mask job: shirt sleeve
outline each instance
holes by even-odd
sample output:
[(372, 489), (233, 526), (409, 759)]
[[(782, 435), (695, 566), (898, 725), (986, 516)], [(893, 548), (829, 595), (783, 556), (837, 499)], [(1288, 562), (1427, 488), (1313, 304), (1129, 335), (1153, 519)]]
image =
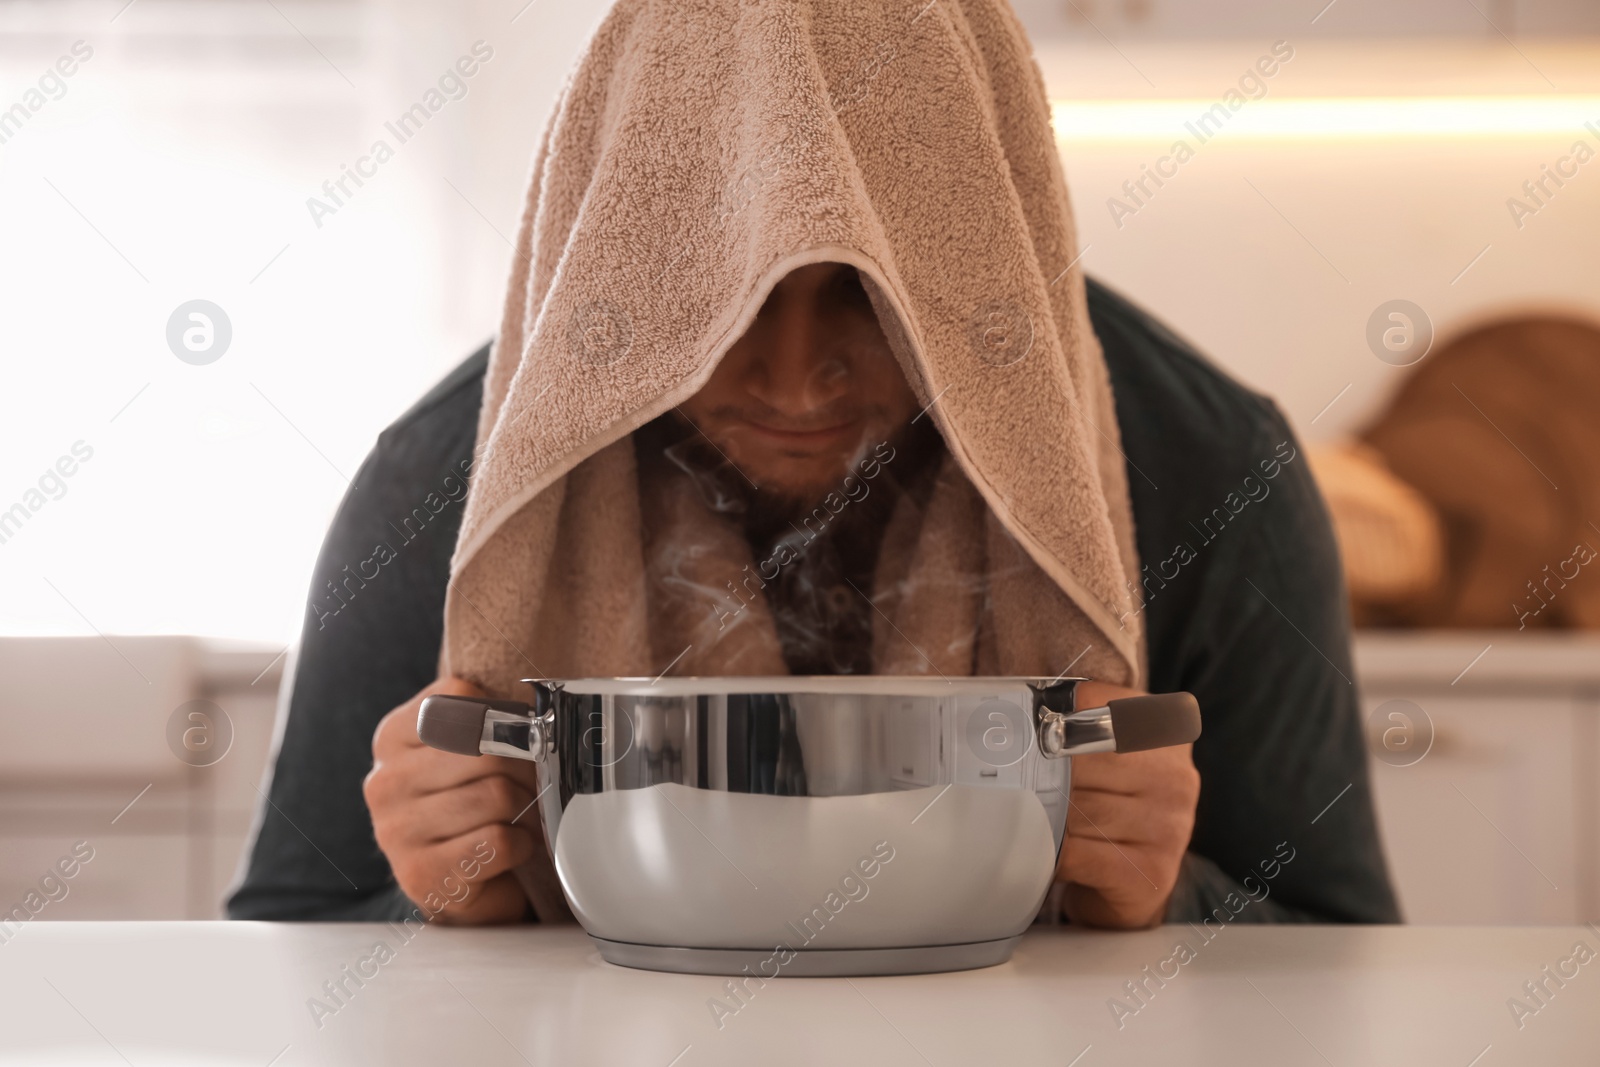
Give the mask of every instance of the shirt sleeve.
[(1397, 922), (1400, 916), (1379, 841), (1350, 648), (1348, 609), (1338, 551), (1325, 507), (1298, 442), (1274, 406), (1270, 410), (1248, 471), (1241, 470), (1237, 492), (1217, 502), (1232, 519), (1225, 528), (1196, 527), (1195, 551), (1205, 556), (1196, 616), (1186, 620), (1181, 667), (1182, 686), (1197, 695), (1202, 709), (1202, 733), (1193, 750), (1202, 785), (1192, 842), (1167, 913), (1167, 921), (1302, 921)]
[(290, 679), (270, 780), (264, 785), (246, 872), (226, 903), (228, 917), (244, 919), (375, 921), (408, 917), (415, 907), (400, 890), (376, 841), (361, 786), (372, 765), (371, 738), (382, 717), (434, 680), (441, 637), (444, 593), (470, 466), (472, 419), (453, 407), (476, 408), (476, 393), (464, 388), (445, 398), (437, 410), (409, 417), (386, 432), (360, 468), (329, 529), (315, 567), (307, 613)]

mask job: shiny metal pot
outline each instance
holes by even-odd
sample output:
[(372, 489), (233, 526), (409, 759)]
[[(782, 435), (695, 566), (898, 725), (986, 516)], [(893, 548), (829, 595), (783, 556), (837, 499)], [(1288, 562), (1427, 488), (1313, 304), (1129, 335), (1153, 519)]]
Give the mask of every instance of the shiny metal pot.
[(423, 742), (448, 751), (536, 760), (546, 839), (572, 909), (609, 962), (658, 970), (755, 976), (884, 974), (966, 969), (1004, 962), (1044, 901), (1065, 833), (1072, 754), (1152, 748), (1194, 741), (1200, 729), (1199, 707), (1188, 693), (1136, 697), (1075, 711), (1076, 679), (793, 676), (785, 677), (529, 680), (533, 703), (431, 695), (421, 706), (418, 727)]

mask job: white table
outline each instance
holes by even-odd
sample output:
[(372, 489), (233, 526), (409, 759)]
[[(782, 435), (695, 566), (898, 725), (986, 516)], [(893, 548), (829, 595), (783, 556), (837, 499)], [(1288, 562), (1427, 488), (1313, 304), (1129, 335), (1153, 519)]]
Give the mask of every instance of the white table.
[[(1111, 1064), (1461, 1067), (1600, 1063), (1600, 957), (1589, 962), (1518, 1029), (1506, 1002), (1583, 942), (1600, 952), (1600, 937), (1590, 928), (1230, 927), (1209, 943), (1184, 925), (1137, 933), (1045, 932), (1030, 934), (1007, 966), (957, 974), (851, 980), (781, 979), (755, 991), (719, 1031), (707, 1002), (724, 993), (724, 979), (633, 971), (605, 964), (577, 930), (422, 928), (406, 943), (388, 926), (219, 923), (38, 923), (0, 947), (0, 1064), (250, 1065), (354, 1064), (409, 1065), (624, 1064), (630, 1067), (697, 1067), (708, 1064), (1023, 1065), (1098, 1067)], [(1119, 1027), (1107, 1002), (1116, 997), (1133, 1006), (1123, 985), (1169, 957), (1180, 939), (1195, 953), (1171, 978)], [(383, 942), (393, 957), (361, 968), (373, 974), (318, 1025), (307, 1002), (332, 981)]]

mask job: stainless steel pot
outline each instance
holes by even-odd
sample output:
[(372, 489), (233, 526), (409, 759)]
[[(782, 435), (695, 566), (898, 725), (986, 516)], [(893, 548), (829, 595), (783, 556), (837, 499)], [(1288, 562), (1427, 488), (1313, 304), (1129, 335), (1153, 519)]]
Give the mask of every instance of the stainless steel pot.
[(755, 977), (905, 973), (973, 968), (1006, 961), (1050, 888), (1067, 821), (1071, 755), (1187, 744), (1200, 734), (1199, 706), (1187, 692), (1130, 698), (1097, 708), (1075, 709), (1077, 679), (796, 676), (788, 677), (529, 680), (533, 703), (431, 695), (422, 705), (417, 728), (424, 743), (452, 752), (536, 760), (546, 837), (569, 904), (608, 962), (652, 969)]

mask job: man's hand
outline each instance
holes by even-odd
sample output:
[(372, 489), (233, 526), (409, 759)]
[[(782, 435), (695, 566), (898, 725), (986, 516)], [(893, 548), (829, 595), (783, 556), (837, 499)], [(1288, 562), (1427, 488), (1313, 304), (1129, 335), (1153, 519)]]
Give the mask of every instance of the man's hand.
[(528, 913), (528, 898), (510, 870), (532, 858), (537, 839), (528, 828), (536, 817), (536, 768), (532, 763), (499, 757), (456, 755), (424, 746), (417, 734), (418, 708), (427, 695), (486, 696), (480, 689), (459, 679), (442, 679), (384, 716), (373, 737), (374, 766), (364, 781), (364, 795), (372, 817), (377, 842), (388, 859), (400, 888), (412, 900), (431, 912), (443, 903), (436, 918), (445, 923), (480, 924), (518, 921)]
[[(1072, 757), (1068, 829), (1055, 879), (1067, 883), (1063, 907), (1070, 921), (1091, 926), (1133, 928), (1153, 926), (1161, 923), (1193, 830), (1200, 780), (1192, 760), (1191, 744), (1132, 753), (1098, 753)], [(1076, 708), (1098, 707), (1116, 698), (1139, 695), (1136, 691), (1097, 682), (1083, 682), (1077, 687)]]

